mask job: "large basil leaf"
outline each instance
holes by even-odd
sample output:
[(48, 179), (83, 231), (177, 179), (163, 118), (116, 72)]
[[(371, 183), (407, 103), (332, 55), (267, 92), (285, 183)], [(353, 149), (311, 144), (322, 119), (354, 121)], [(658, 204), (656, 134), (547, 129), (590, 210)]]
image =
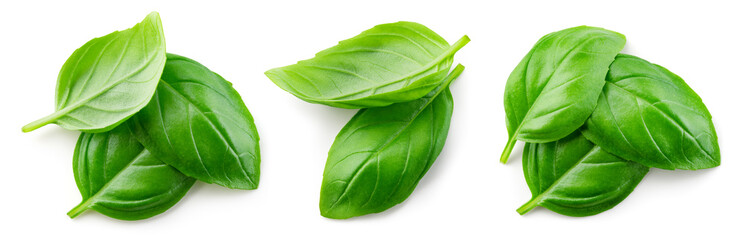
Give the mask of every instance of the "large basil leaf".
[(647, 166), (665, 169), (686, 169), (690, 170), (714, 167), (720, 165), (720, 153), (716, 134), (710, 114), (699, 96), (678, 76), (664, 68), (633, 56), (620, 54), (611, 65), (597, 108), (588, 120), (583, 134), (590, 140), (609, 152), (629, 160), (638, 162)]
[(559, 141), (547, 143), (526, 143), (523, 158), (523, 167), (525, 178), (533, 196), (531, 200), (517, 210), (520, 214), (524, 214), (539, 205), (561, 214), (572, 216), (587, 216), (597, 214), (610, 209), (618, 204), (630, 194), (648, 171), (648, 167), (634, 162), (624, 160), (604, 151), (599, 147), (592, 144), (577, 131)]
[(448, 132), (453, 106), (453, 101), (448, 86), (465, 68), (458, 65), (439, 87), (421, 99), (380, 108), (361, 109), (338, 134), (330, 150), (323, 176), (320, 201), (320, 210), (322, 215), (329, 218), (343, 219), (383, 211), (405, 200), (412, 192), (420, 180), (436, 159), (443, 147)]
[(186, 193), (194, 183), (195, 179), (185, 176), (174, 168), (153, 157), (131, 134), (127, 125), (122, 125), (110, 131), (102, 133), (82, 133), (79, 138), (73, 160), (73, 169), (76, 182), (83, 199), (81, 203), (68, 213), (72, 219), (88, 209), (93, 209), (103, 214), (113, 218), (125, 220), (135, 220), (148, 218), (164, 212), (178, 202)]
[(233, 89), (230, 83), (204, 66), (190, 59), (169, 53), (162, 78), (151, 102), (129, 121), (132, 129), (140, 142), (156, 157), (187, 175), (208, 183), (213, 183), (231, 188), (242, 189), (254, 189), (258, 187), (260, 162), (259, 145), (259, 137), (252, 117), (237, 91)]
[(422, 97), (441, 84), (451, 67), (453, 55), (469, 41), (469, 37), (465, 36), (451, 46), (441, 37), (423, 25), (411, 22), (397, 22), (393, 23), (378, 25), (352, 38), (340, 42), (335, 46), (317, 53), (314, 58), (300, 61), (296, 64), (269, 70), (265, 73), (277, 86), (305, 101), (343, 108), (360, 108), (386, 106), (393, 103), (411, 101)]
[(56, 92), (56, 112), (23, 127), (23, 132), (28, 132), (50, 123), (54, 123), (66, 129), (90, 132), (103, 132), (114, 128), (144, 107), (152, 97), (166, 61), (165, 44), (161, 21), (158, 13), (152, 12), (142, 22), (127, 30), (114, 32), (105, 36), (91, 40), (73, 53), (64, 64), (59, 74)]
[(578, 129), (590, 115), (595, 107), (604, 82), (604, 78), (612, 61), (625, 44), (625, 37), (621, 34), (600, 28), (580, 26), (548, 34), (540, 39), (509, 76), (505, 89), (504, 102), (509, 139), (501, 157), (501, 162), (506, 162), (517, 140), (539, 143), (557, 141)]

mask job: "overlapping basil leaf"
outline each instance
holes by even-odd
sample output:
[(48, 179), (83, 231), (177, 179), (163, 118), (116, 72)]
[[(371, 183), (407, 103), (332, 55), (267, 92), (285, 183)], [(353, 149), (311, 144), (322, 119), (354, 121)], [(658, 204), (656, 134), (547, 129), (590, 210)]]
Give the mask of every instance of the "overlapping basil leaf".
[(83, 199), (81, 203), (70, 211), (68, 215), (73, 218), (89, 209), (93, 209), (103, 214), (113, 218), (125, 220), (136, 220), (148, 218), (164, 212), (178, 202), (186, 193), (194, 183), (195, 179), (185, 176), (174, 168), (153, 157), (131, 134), (129, 128), (124, 124), (108, 132), (100, 133), (82, 133), (79, 138), (73, 160), (73, 169), (76, 182)]
[(166, 60), (165, 43), (161, 21), (158, 13), (152, 12), (142, 22), (127, 30), (114, 32), (105, 36), (91, 40), (73, 53), (64, 64), (59, 74), (56, 92), (56, 112), (23, 127), (23, 132), (28, 132), (50, 123), (54, 123), (66, 129), (90, 132), (103, 132), (114, 128), (144, 107), (152, 97), (161, 75)]
[(517, 140), (536, 143), (556, 141), (577, 130), (588, 118), (597, 104), (597, 100), (604, 84), (604, 79), (610, 64), (625, 44), (625, 37), (621, 34), (600, 28), (582, 26), (551, 33), (541, 38), (513, 71), (507, 81), (504, 96), (504, 102), (509, 139), (501, 158), (501, 162), (506, 162)]
[(442, 149), (448, 132), (453, 106), (453, 101), (448, 85), (465, 69), (459, 64), (439, 87), (420, 99), (379, 108), (361, 109), (338, 134), (330, 150), (323, 177), (320, 201), (320, 210), (322, 215), (329, 218), (343, 219), (383, 211), (405, 200), (412, 192), (417, 184), (434, 162)]
[(558, 141), (546, 143), (526, 143), (523, 156), (523, 167), (525, 178), (533, 196), (531, 200), (517, 210), (520, 214), (524, 214), (537, 206), (542, 206), (560, 214), (571, 216), (587, 216), (597, 214), (610, 209), (618, 204), (628, 196), (647, 173), (649, 168), (637, 163), (624, 160), (603, 150), (589, 141), (578, 131)]
[(187, 175), (208, 183), (213, 183), (230, 188), (241, 189), (254, 189), (258, 187), (260, 170), (259, 137), (252, 117), (239, 95), (228, 81), (197, 62), (178, 55), (168, 54), (166, 63), (160, 83), (151, 102), (129, 121), (132, 129), (138, 139), (152, 155)]
[(269, 70), (265, 73), (277, 86), (305, 101), (343, 108), (361, 108), (386, 106), (394, 103), (414, 100), (422, 97), (441, 84), (451, 67), (453, 55), (469, 41), (469, 37), (465, 36), (451, 46), (441, 37), (423, 25), (411, 22), (398, 22), (378, 25), (352, 38), (340, 42), (335, 46), (317, 53), (314, 58), (300, 61), (296, 64)]
[(709, 112), (698, 95), (678, 76), (664, 68), (634, 56), (621, 54), (612, 62), (597, 108), (587, 121), (586, 128), (582, 132), (587, 138), (607, 151), (624, 158), (652, 167), (667, 169), (685, 169), (690, 170), (714, 167), (720, 165), (720, 153), (715, 130)]

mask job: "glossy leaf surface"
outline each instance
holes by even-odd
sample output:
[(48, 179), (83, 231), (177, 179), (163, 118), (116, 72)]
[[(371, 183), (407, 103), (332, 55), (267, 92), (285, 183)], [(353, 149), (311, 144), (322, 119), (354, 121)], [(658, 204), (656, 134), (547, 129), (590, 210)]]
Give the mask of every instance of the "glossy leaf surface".
[(352, 38), (340, 42), (335, 46), (317, 53), (314, 58), (300, 61), (296, 64), (269, 70), (265, 74), (279, 87), (305, 101), (343, 108), (361, 108), (386, 106), (393, 103), (411, 101), (422, 97), (441, 84), (451, 67), (453, 55), (470, 40), (465, 36), (451, 46), (441, 37), (423, 25), (411, 22), (398, 22), (378, 25)]
[(74, 52), (64, 64), (59, 74), (56, 92), (56, 112), (23, 127), (23, 132), (28, 132), (50, 123), (54, 123), (66, 129), (93, 132), (107, 131), (116, 127), (144, 107), (152, 97), (161, 75), (166, 60), (165, 45), (161, 21), (158, 13), (152, 12), (142, 22), (127, 30), (114, 32), (105, 36), (91, 40)]
[(73, 218), (88, 209), (93, 209), (103, 214), (113, 218), (125, 220), (136, 220), (148, 218), (164, 212), (178, 202), (186, 193), (196, 180), (185, 175), (153, 157), (131, 134), (126, 124), (122, 125), (110, 131), (102, 133), (82, 133), (79, 138), (73, 160), (73, 167), (76, 183), (84, 200), (67, 214)]
[(138, 139), (153, 155), (187, 175), (202, 181), (236, 189), (254, 189), (258, 187), (260, 170), (259, 137), (252, 116), (239, 95), (228, 81), (195, 61), (178, 55), (169, 54), (161, 81), (150, 104), (132, 118), (131, 126)]
[(380, 108), (361, 109), (338, 134), (330, 150), (323, 177), (320, 202), (320, 210), (322, 215), (329, 218), (343, 219), (383, 211), (405, 200), (412, 192), (417, 184), (434, 162), (442, 149), (448, 132), (453, 106), (453, 101), (448, 86), (465, 68), (458, 65), (441, 86), (421, 99)]
[(595, 107), (609, 66), (625, 44), (625, 37), (621, 34), (600, 28), (582, 26), (551, 33), (541, 38), (513, 71), (507, 81), (504, 96), (504, 103), (509, 140), (500, 160), (506, 162), (517, 140), (538, 143), (557, 141), (578, 129), (590, 115)]
[(583, 137), (577, 130), (576, 132), (559, 141), (547, 143), (526, 143), (523, 158), (523, 167), (525, 178), (533, 196), (531, 200), (517, 210), (520, 214), (524, 214), (537, 206), (542, 206), (560, 214), (571, 216), (587, 216), (597, 214), (610, 209), (618, 204), (628, 196), (647, 173), (649, 169), (641, 164), (625, 160), (606, 152)]
[(709, 112), (698, 95), (678, 76), (664, 68), (634, 56), (620, 54), (611, 66), (596, 110), (587, 121), (586, 128), (583, 133), (588, 139), (610, 152), (626, 159), (638, 162), (647, 166), (665, 169), (685, 169), (690, 170), (714, 167), (720, 165), (720, 153), (715, 130)]

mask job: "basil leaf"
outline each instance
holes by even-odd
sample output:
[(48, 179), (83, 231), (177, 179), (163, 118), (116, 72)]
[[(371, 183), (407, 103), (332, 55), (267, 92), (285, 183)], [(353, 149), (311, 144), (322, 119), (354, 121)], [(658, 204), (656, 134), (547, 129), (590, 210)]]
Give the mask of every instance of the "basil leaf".
[(635, 162), (627, 161), (606, 152), (593, 144), (576, 131), (576, 132), (559, 141), (547, 143), (525, 143), (523, 159), (523, 167), (525, 178), (533, 196), (531, 200), (517, 210), (520, 214), (524, 214), (537, 206), (542, 206), (560, 214), (571, 216), (585, 216), (594, 215), (610, 209), (618, 204), (630, 194), (648, 171), (649, 168)]
[(664, 68), (634, 56), (620, 54), (611, 66), (597, 108), (587, 121), (586, 129), (581, 132), (590, 140), (608, 151), (621, 157), (651, 167), (666, 169), (685, 169), (690, 170), (714, 167), (720, 165), (720, 152), (711, 115), (698, 95), (678, 76)]
[(330, 218), (343, 219), (383, 211), (405, 200), (412, 192), (419, 181), (436, 159), (443, 147), (448, 132), (453, 106), (453, 101), (448, 86), (465, 68), (459, 64), (439, 87), (421, 99), (380, 108), (361, 109), (338, 134), (330, 150), (323, 176), (323, 181), (321, 189), (320, 206), (321, 215)]
[(130, 124), (139, 141), (156, 157), (187, 175), (208, 183), (213, 183), (230, 188), (243, 189), (257, 189), (259, 179), (260, 156), (258, 143), (259, 137), (253, 119), (237, 91), (233, 89), (230, 83), (217, 74), (195, 61), (178, 55), (168, 54), (161, 81), (150, 103), (131, 119)]
[(73, 53), (64, 64), (59, 74), (56, 92), (56, 112), (22, 127), (24, 132), (29, 132), (50, 123), (54, 123), (66, 129), (88, 132), (103, 132), (114, 128), (144, 107), (152, 97), (165, 64), (165, 42), (159, 13), (152, 12), (142, 22), (127, 30), (114, 32), (105, 36), (91, 40)]
[(422, 97), (441, 84), (451, 67), (453, 54), (470, 41), (466, 35), (451, 46), (441, 37), (423, 25), (411, 22), (397, 22), (378, 25), (352, 38), (340, 42), (335, 46), (317, 53), (314, 58), (300, 61), (296, 64), (269, 70), (265, 73), (277, 86), (305, 101), (343, 108), (361, 108), (386, 106), (394, 103), (414, 100)]
[(125, 220), (136, 220), (148, 218), (162, 213), (178, 202), (186, 193), (194, 183), (195, 179), (185, 176), (174, 168), (153, 157), (150, 153), (143, 148), (131, 134), (127, 125), (121, 125), (111, 131), (102, 133), (82, 133), (78, 139), (73, 160), (73, 167), (76, 183), (83, 198), (82, 202), (68, 213), (72, 219), (88, 209), (93, 209), (103, 214), (113, 218)]
[(604, 82), (604, 78), (612, 61), (625, 44), (625, 37), (621, 34), (600, 28), (581, 26), (551, 33), (541, 38), (510, 75), (505, 88), (504, 103), (509, 140), (501, 157), (501, 162), (506, 162), (517, 140), (539, 143), (555, 141), (561, 139), (579, 128), (590, 115), (595, 107)]

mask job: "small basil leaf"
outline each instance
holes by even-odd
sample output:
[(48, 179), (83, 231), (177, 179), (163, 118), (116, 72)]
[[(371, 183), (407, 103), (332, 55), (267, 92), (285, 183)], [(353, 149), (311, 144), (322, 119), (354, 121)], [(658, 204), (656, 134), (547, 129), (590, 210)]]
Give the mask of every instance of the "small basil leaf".
[(305, 101), (343, 108), (361, 108), (386, 106), (394, 103), (414, 100), (422, 97), (441, 84), (451, 67), (453, 54), (470, 41), (467, 35), (451, 46), (441, 37), (423, 25), (411, 22), (397, 22), (378, 25), (352, 38), (340, 42), (335, 46), (317, 53), (314, 58), (300, 61), (296, 64), (269, 70), (265, 73), (277, 86)]
[(594, 215), (610, 209), (618, 204), (628, 196), (647, 173), (649, 169), (641, 164), (625, 160), (606, 152), (593, 144), (576, 131), (576, 132), (559, 141), (547, 143), (525, 143), (523, 159), (523, 168), (526, 181), (532, 193), (532, 199), (517, 210), (520, 214), (524, 214), (537, 206), (542, 206), (560, 214), (571, 216), (585, 216)]
[(597, 103), (609, 65), (625, 44), (625, 37), (621, 34), (600, 28), (582, 26), (551, 33), (541, 38), (513, 71), (507, 81), (504, 97), (504, 102), (509, 139), (501, 158), (501, 162), (506, 162), (517, 140), (539, 143), (555, 141), (561, 139), (579, 128), (591, 114)]
[(148, 218), (164, 212), (178, 202), (186, 193), (194, 183), (195, 179), (185, 176), (174, 168), (153, 157), (131, 134), (126, 125), (121, 125), (111, 131), (102, 133), (82, 133), (78, 139), (73, 160), (73, 167), (75, 179), (79, 190), (83, 198), (82, 202), (68, 213), (72, 219), (88, 209), (93, 209), (110, 217), (123, 220), (136, 220)]
[(361, 109), (338, 134), (330, 150), (323, 176), (323, 181), (321, 189), (320, 206), (321, 215), (330, 218), (343, 219), (383, 211), (405, 200), (412, 192), (418, 183), (436, 159), (443, 147), (448, 132), (453, 106), (453, 101), (448, 86), (465, 68), (459, 64), (439, 87), (420, 99), (379, 108)]
[(168, 54), (166, 63), (160, 83), (151, 102), (129, 121), (132, 129), (138, 139), (153, 155), (187, 175), (208, 183), (213, 183), (230, 188), (243, 189), (256, 189), (259, 181), (260, 156), (258, 143), (259, 137), (253, 119), (237, 91), (233, 89), (230, 83), (217, 74), (195, 61), (178, 55)]
[(165, 42), (160, 18), (157, 12), (152, 12), (142, 22), (127, 30), (114, 32), (105, 36), (91, 40), (73, 53), (64, 64), (59, 74), (56, 92), (56, 112), (23, 127), (23, 132), (28, 132), (53, 122), (66, 129), (88, 132), (103, 132), (114, 128), (137, 112), (147, 104), (153, 95), (165, 63)]
[(611, 66), (597, 108), (587, 121), (586, 128), (582, 132), (587, 138), (607, 151), (626, 159), (652, 167), (667, 169), (685, 169), (690, 170), (714, 167), (720, 165), (720, 152), (711, 115), (698, 95), (678, 76), (664, 68), (634, 56), (620, 54)]

